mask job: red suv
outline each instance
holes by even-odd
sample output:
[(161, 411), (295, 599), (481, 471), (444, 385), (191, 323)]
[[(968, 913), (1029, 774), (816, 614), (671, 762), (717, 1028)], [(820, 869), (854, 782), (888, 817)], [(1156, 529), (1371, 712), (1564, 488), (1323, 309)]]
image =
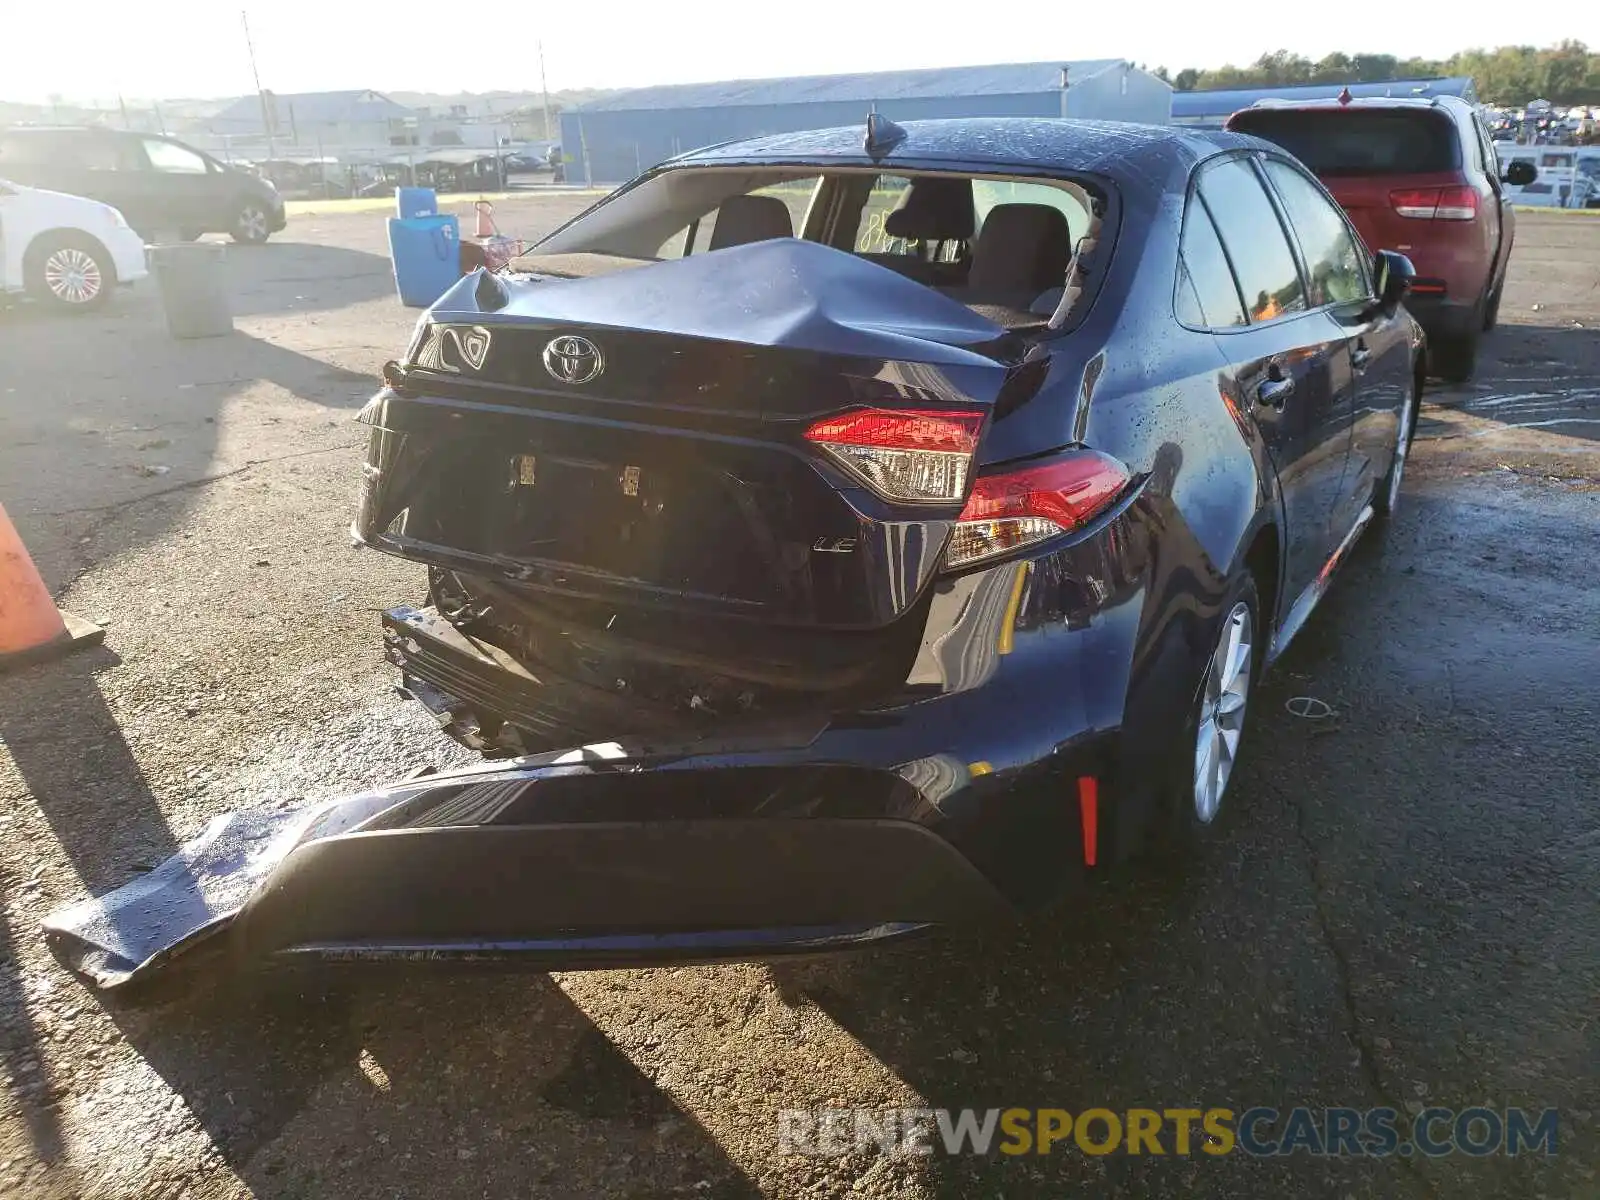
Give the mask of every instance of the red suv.
[[(1418, 271), (1405, 305), (1427, 332), (1430, 373), (1455, 383), (1472, 375), (1480, 335), (1495, 325), (1514, 235), (1514, 215), (1502, 185), (1492, 141), (1474, 107), (1454, 97), (1351, 99), (1347, 92), (1333, 100), (1302, 102), (1262, 101), (1229, 117), (1225, 128), (1263, 138), (1289, 151), (1312, 170), (1342, 205), (1370, 249), (1387, 248), (1407, 254)], [(1522, 184), (1529, 164), (1512, 163), (1504, 182)]]

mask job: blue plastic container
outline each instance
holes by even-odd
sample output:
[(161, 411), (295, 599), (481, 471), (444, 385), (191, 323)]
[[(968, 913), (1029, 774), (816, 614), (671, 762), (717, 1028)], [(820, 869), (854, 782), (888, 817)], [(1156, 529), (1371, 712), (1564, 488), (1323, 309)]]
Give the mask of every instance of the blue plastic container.
[(407, 219), (438, 215), (437, 195), (434, 189), (419, 187), (399, 187), (396, 191), (396, 216), (402, 219)]
[(461, 277), (459, 220), (453, 215), (411, 218), (390, 218), (387, 223), (389, 244), (395, 279), (401, 303), (411, 307), (428, 307)]

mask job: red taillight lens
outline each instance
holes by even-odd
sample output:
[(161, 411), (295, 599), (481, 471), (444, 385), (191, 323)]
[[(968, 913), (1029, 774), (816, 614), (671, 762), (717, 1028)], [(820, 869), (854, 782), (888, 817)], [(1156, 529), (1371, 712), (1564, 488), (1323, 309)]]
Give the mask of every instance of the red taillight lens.
[(965, 495), (972, 457), (984, 418), (983, 412), (912, 410), (859, 409), (819, 420), (806, 430), (805, 438), (827, 452), (834, 461), (887, 498), (898, 501), (955, 503)]
[(1434, 218), (1449, 220), (1474, 220), (1478, 209), (1478, 195), (1472, 188), (1464, 186), (1442, 188)]
[(1071, 452), (1041, 464), (978, 478), (959, 519), (946, 560), (947, 567), (961, 567), (1048, 539), (1084, 525), (1114, 502), (1125, 490), (1131, 478), (1126, 466), (1107, 454), (1089, 450)]
[(1391, 205), (1398, 215), (1418, 219), (1471, 220), (1476, 217), (1478, 200), (1476, 192), (1468, 186), (1441, 187), (1393, 190), (1390, 194)]

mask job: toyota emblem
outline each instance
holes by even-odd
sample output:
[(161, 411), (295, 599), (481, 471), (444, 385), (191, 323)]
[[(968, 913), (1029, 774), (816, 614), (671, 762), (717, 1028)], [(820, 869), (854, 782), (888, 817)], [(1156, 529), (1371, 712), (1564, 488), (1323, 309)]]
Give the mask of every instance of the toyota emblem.
[(598, 347), (586, 338), (574, 335), (563, 335), (552, 339), (543, 350), (543, 362), (548, 374), (564, 384), (577, 385), (587, 383), (599, 376), (604, 369), (604, 359)]

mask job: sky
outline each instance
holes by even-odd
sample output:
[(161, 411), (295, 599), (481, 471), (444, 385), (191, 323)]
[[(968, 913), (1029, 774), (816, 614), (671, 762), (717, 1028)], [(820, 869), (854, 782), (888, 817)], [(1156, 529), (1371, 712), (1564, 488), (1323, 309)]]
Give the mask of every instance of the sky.
[[(1223, 6), (1168, 0), (986, 4), (976, 0), (923, 0), (908, 4), (835, 0), (776, 5), (755, 0), (678, 3), (590, 0), (554, 5), (538, 0), (489, 3), (473, 0), (274, 0), (241, 6), (222, 0), (59, 0), (52, 4), (15, 1), (5, 16), (7, 50), (0, 58), (0, 100), (44, 102), (53, 94), (72, 100), (224, 97), (254, 90), (240, 14), (247, 10), (262, 86), (282, 93), (360, 88), (441, 92), (539, 89), (536, 43), (541, 41), (551, 90), (1024, 61), (1120, 58), (1171, 69), (1248, 63), (1264, 52), (1283, 48), (1314, 59), (1334, 50), (1444, 57), (1463, 48), (1512, 40), (1549, 45), (1569, 37), (1600, 46), (1600, 3), (1545, 5), (1534, 36), (1526, 26), (1470, 19), (1468, 6), (1411, 3), (1348, 7), (1299, 0), (1232, 0)], [(16, 53), (21, 47), (60, 45), (64, 23), (94, 35), (69, 37), (70, 55)]]

